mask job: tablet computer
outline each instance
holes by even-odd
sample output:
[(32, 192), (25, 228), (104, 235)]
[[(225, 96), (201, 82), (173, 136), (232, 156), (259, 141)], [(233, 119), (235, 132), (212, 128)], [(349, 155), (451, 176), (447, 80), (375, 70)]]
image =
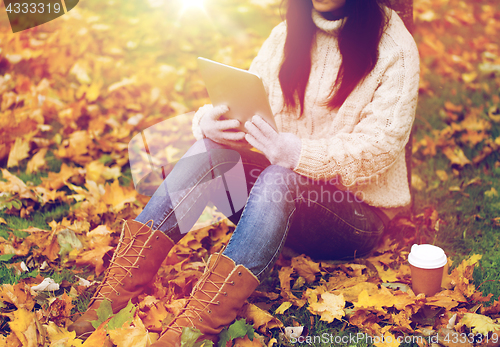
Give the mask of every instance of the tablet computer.
[(199, 57), (198, 62), (199, 69), (206, 86), (211, 101), (214, 106), (227, 105), (230, 110), (223, 117), (230, 119), (238, 119), (241, 123), (240, 130), (246, 132), (244, 125), (245, 122), (250, 120), (255, 114), (260, 116), (277, 131), (277, 129), (274, 118), (263, 83), (259, 76), (246, 70), (236, 68), (207, 59)]

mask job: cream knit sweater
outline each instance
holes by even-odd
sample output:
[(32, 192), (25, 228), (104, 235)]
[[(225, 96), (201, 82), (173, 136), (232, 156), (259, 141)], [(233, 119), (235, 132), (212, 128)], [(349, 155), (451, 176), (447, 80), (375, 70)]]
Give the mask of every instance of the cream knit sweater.
[[(312, 66), (305, 96), (304, 114), (299, 118), (299, 109), (292, 113), (283, 111), (284, 101), (278, 77), (286, 36), (286, 23), (282, 22), (274, 28), (248, 69), (262, 77), (279, 132), (293, 133), (301, 139), (302, 145), (299, 162), (294, 171), (309, 178), (337, 182), (341, 188), (355, 191), (369, 204), (380, 208), (391, 218), (403, 207), (410, 203), (410, 197), (405, 160), (405, 145), (408, 140), (414, 119), (418, 93), (419, 75), (419, 57), (416, 44), (400, 18), (394, 11), (388, 10), (390, 19), (379, 46), (379, 59), (374, 69), (352, 93), (338, 110), (333, 111), (324, 106), (335, 80), (341, 60), (336, 37), (343, 20), (328, 21), (313, 9), (312, 16), (317, 28), (316, 41), (312, 49)], [(202, 138), (199, 121), (210, 105), (205, 105), (198, 110), (193, 119), (193, 131), (197, 139)]]

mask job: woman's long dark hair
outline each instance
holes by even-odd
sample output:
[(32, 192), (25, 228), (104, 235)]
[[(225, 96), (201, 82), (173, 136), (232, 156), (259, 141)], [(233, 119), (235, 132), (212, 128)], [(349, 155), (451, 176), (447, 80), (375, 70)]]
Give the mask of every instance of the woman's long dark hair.
[[(338, 44), (342, 60), (336, 80), (326, 105), (333, 109), (340, 107), (354, 89), (373, 69), (378, 59), (378, 48), (383, 31), (387, 21), (383, 6), (385, 0), (346, 0), (344, 8), (345, 19), (338, 36)], [(312, 6), (312, 0), (288, 0), (286, 13), (287, 35), (284, 50), (284, 59), (280, 68), (279, 77), (286, 107), (296, 107), (299, 100), (301, 115), (304, 108), (304, 97), (311, 67), (311, 49), (316, 31), (316, 27), (311, 16)]]

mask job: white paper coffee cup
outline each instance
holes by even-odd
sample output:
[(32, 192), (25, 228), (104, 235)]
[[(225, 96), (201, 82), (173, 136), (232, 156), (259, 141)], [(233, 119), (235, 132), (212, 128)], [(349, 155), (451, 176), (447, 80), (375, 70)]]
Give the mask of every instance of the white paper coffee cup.
[(412, 276), (412, 287), (415, 294), (424, 293), (428, 296), (431, 296), (440, 291), (444, 267), (447, 263), (447, 258), (445, 252), (439, 247), (433, 245), (427, 244), (418, 245), (414, 244), (411, 249), (408, 259), (410, 265)]

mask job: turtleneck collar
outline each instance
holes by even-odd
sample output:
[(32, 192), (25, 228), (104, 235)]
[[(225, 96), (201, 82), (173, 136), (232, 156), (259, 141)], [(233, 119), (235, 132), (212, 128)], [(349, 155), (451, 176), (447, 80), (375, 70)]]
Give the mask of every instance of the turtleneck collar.
[(312, 17), (313, 21), (318, 28), (327, 33), (332, 35), (336, 35), (338, 34), (343, 23), (343, 17), (342, 19), (334, 20), (328, 20), (324, 18), (320, 12), (313, 8), (312, 11)]

